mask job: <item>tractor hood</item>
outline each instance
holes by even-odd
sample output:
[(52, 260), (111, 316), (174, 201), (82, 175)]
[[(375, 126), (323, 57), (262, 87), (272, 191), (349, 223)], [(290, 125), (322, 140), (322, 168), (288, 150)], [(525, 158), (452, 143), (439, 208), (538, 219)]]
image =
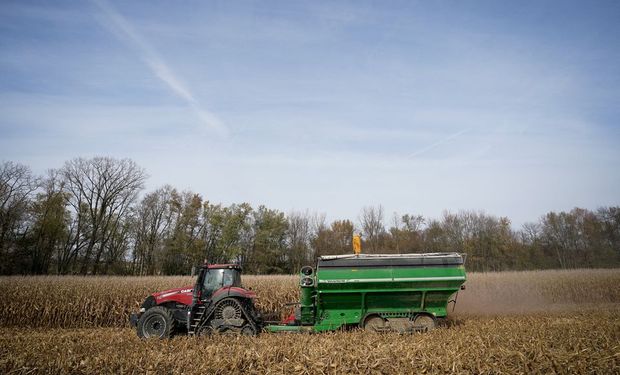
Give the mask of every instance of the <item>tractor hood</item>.
[(175, 288), (151, 294), (155, 299), (157, 305), (168, 302), (177, 302), (186, 305), (191, 305), (193, 296), (193, 285), (183, 287)]

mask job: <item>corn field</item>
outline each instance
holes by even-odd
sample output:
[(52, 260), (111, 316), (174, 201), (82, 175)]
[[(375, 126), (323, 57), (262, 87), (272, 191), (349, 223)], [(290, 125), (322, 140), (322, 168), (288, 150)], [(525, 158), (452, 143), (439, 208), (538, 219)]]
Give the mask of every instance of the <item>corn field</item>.
[[(80, 277), (39, 276), (35, 277), (0, 277), (0, 292), (3, 302), (0, 306), (0, 327), (84, 328), (97, 327), (127, 327), (130, 312), (135, 311), (150, 293), (176, 287), (192, 285), (192, 277)], [(459, 292), (455, 313), (473, 315), (515, 314), (524, 313), (591, 309), (595, 305), (613, 304), (620, 301), (620, 289), (612, 286), (620, 285), (620, 270), (537, 271), (490, 273), (469, 273), (465, 291)], [(258, 293), (257, 307), (264, 312), (274, 312), (282, 316), (290, 311), (284, 305), (298, 300), (298, 276), (258, 276), (244, 275), (243, 284)]]
[[(468, 274), (467, 290), (459, 292), (457, 306), (448, 320), (432, 332), (412, 335), (372, 334), (356, 331), (316, 334), (263, 334), (258, 337), (214, 336), (207, 338), (176, 337), (166, 341), (140, 341), (128, 326), (128, 314), (137, 309), (148, 293), (193, 284), (190, 277), (0, 277), (0, 373), (297, 373), (301, 374), (322, 373), (616, 373), (620, 370), (620, 270), (574, 270), (570, 271), (538, 271)], [(290, 311), (284, 304), (298, 300), (298, 278), (294, 276), (246, 276), (243, 283), (258, 294), (257, 306), (263, 311), (285, 315)]]

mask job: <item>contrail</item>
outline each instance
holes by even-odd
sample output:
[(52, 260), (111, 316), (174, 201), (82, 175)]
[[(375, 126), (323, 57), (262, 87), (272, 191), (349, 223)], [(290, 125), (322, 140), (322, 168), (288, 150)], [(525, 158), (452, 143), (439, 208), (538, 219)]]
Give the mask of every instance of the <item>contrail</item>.
[(409, 158), (415, 157), (428, 151), (448, 141), (458, 137), (470, 130), (469, 129), (465, 129), (450, 135), (442, 139), (423, 148), (408, 155)]
[(223, 136), (228, 135), (228, 129), (215, 114), (202, 107), (188, 87), (186, 87), (160, 55), (135, 30), (128, 20), (115, 9), (105, 0), (92, 0), (102, 12), (103, 16), (101, 20), (102, 25), (128, 44), (133, 46), (137, 51), (144, 62), (150, 69), (153, 74), (160, 80), (176, 95), (184, 100), (200, 120), (203, 123), (210, 129)]

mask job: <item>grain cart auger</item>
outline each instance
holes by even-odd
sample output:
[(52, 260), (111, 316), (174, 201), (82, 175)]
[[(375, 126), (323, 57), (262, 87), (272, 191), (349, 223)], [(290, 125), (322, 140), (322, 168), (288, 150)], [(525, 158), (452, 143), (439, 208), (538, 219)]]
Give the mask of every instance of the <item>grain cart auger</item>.
[(261, 317), (254, 307), (254, 300), (257, 296), (253, 291), (243, 288), (241, 284), (241, 267), (235, 264), (211, 265), (204, 264), (200, 270), (195, 285), (172, 289), (152, 294), (143, 303), (138, 314), (131, 314), (130, 319), (131, 324), (136, 327), (138, 336), (142, 338), (167, 338), (176, 333), (186, 332), (190, 335), (206, 335), (214, 332), (223, 333), (237, 333), (247, 335), (256, 335), (262, 328)]

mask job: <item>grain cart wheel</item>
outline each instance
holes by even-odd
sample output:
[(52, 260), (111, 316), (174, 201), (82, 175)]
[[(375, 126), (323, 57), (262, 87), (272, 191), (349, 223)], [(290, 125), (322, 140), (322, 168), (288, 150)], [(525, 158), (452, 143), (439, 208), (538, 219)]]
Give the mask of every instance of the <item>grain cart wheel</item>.
[(386, 323), (386, 321), (382, 318), (381, 317), (376, 315), (372, 315), (372, 316), (367, 317), (364, 322), (363, 328), (368, 332), (383, 332), (387, 330)]
[(436, 326), (435, 320), (432, 316), (424, 314), (423, 314), (416, 316), (413, 323), (415, 329), (420, 331), (423, 332), (427, 332), (433, 330)]
[(140, 338), (160, 338), (158, 339), (170, 338), (174, 330), (175, 321), (170, 310), (161, 306), (157, 306), (149, 309), (139, 318), (137, 325), (137, 333)]

